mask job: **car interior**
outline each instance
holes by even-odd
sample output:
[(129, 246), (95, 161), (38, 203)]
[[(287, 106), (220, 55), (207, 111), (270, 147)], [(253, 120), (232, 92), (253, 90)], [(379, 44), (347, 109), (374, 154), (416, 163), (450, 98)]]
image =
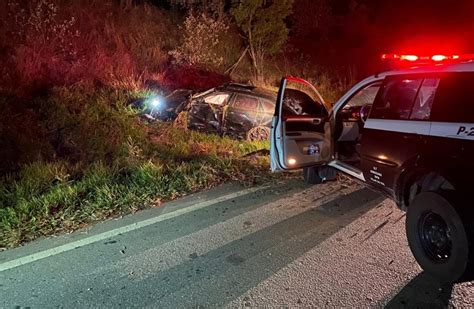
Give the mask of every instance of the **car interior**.
[(359, 170), (360, 170), (360, 157), (361, 141), (365, 122), (367, 119), (378, 91), (381, 85), (381, 82), (372, 84), (367, 87), (362, 89), (351, 98), (347, 102), (338, 112), (336, 116), (335, 133), (335, 137), (336, 143), (335, 148), (336, 154), (336, 158), (340, 161)]
[(349, 99), (343, 107), (337, 112), (335, 128), (331, 131), (328, 112), (323, 103), (306, 88), (302, 89), (302, 85), (289, 81), (285, 88), (282, 107), (282, 134), (284, 147), (283, 151), (285, 160), (293, 159), (294, 164), (303, 167), (330, 161), (333, 147), (338, 162), (356, 170), (360, 170), (361, 164), (360, 156), (361, 142), (364, 125), (381, 84), (380, 82), (372, 84), (362, 89)]

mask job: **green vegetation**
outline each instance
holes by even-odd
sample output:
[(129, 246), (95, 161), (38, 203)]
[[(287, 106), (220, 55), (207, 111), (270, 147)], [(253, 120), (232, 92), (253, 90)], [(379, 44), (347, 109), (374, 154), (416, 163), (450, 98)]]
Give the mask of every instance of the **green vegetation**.
[[(9, 173), (0, 180), (0, 247), (11, 247), (43, 235), (73, 230), (92, 222), (116, 215), (158, 205), (164, 201), (217, 185), (225, 181), (236, 180), (252, 183), (259, 182), (262, 177), (267, 177), (268, 158), (249, 154), (258, 150), (268, 148), (268, 142), (251, 143), (178, 129), (166, 124), (154, 124), (144, 127), (130, 111), (123, 107), (124, 94), (99, 93), (79, 95), (77, 91), (62, 89), (54, 95), (46, 97), (47, 106), (55, 109), (44, 112), (51, 117), (45, 121), (62, 128), (62, 149), (54, 151), (58, 159), (45, 160), (51, 149), (40, 154), (44, 159), (25, 164), (18, 172)], [(66, 106), (56, 106), (54, 102), (67, 102), (73, 97), (75, 102), (87, 104), (76, 114)], [(50, 145), (43, 140), (43, 148), (51, 148), (57, 137), (53, 137)], [(111, 97), (118, 101), (110, 102)]]
[[(170, 147), (163, 154), (170, 155), (165, 159), (155, 158), (141, 159), (134, 157), (127, 157), (128, 165), (117, 163), (109, 165), (99, 161), (89, 165), (78, 164), (74, 165), (63, 161), (49, 163), (37, 162), (25, 165), (19, 175), (4, 177), (0, 183), (0, 232), (0, 247), (12, 247), (40, 236), (77, 229), (89, 223), (120, 214), (132, 212), (149, 207), (158, 206), (163, 202), (193, 192), (214, 186), (228, 180), (244, 180), (250, 182), (258, 182), (267, 169), (266, 159), (257, 157), (251, 159), (243, 157), (249, 150), (258, 149), (259, 145), (224, 139), (226, 152), (218, 145), (222, 142), (219, 137), (208, 137), (199, 133), (185, 134), (170, 127), (168, 133), (175, 138), (181, 138), (176, 141), (176, 147)], [(196, 155), (195, 150), (207, 152)]]

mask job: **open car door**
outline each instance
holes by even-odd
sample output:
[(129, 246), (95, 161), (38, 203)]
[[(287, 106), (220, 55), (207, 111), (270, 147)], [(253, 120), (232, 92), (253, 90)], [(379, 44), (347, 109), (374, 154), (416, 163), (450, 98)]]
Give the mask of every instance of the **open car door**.
[(271, 171), (291, 170), (316, 165), (321, 165), (330, 161), (333, 153), (331, 134), (331, 126), (329, 118), (331, 107), (325, 103), (318, 91), (308, 82), (302, 79), (291, 77), (286, 77), (282, 79), (276, 104), (275, 113), (273, 117), (270, 143)]

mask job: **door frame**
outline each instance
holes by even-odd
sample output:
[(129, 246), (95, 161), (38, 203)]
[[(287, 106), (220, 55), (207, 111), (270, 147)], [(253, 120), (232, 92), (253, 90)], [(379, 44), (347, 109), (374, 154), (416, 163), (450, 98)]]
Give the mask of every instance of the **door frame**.
[[(332, 111), (332, 115), (330, 115), (331, 126), (333, 127), (332, 134), (336, 133), (335, 132), (336, 118), (337, 113), (360, 91), (376, 83), (383, 83), (387, 75), (375, 75), (367, 78), (361, 81), (355, 85), (348, 91), (335, 103)], [(362, 169), (358, 169), (345, 163), (340, 161), (333, 157), (332, 161), (328, 163), (328, 165), (341, 171), (347, 174), (360, 180), (366, 182), (365, 177)], [(332, 136), (334, 146), (337, 141), (334, 140), (335, 136)], [(368, 118), (370, 120), (370, 112)], [(333, 148), (333, 156), (335, 154)]]

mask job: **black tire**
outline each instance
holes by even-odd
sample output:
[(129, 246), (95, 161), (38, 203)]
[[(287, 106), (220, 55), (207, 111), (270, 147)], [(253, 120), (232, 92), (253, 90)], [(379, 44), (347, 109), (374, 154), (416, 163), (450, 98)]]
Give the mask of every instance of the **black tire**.
[(416, 260), (425, 271), (443, 282), (455, 282), (471, 278), (474, 261), (473, 248), (472, 244), (473, 236), (472, 216), (464, 212), (469, 209), (458, 203), (455, 196), (439, 192), (422, 192), (414, 198), (408, 209), (406, 221), (406, 230), (409, 246)]
[(310, 184), (319, 184), (323, 182), (323, 180), (320, 176), (319, 171), (319, 167), (305, 167), (303, 170), (304, 179), (305, 183)]

